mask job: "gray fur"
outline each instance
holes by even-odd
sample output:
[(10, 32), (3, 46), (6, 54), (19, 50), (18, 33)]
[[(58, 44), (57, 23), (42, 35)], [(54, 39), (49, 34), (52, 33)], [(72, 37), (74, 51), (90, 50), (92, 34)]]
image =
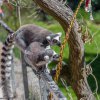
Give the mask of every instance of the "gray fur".
[(55, 54), (53, 50), (51, 49), (47, 49), (43, 47), (41, 43), (37, 42), (32, 42), (28, 47), (26, 50), (26, 55), (25, 53), (24, 57), (27, 63), (33, 67), (33, 69), (37, 70), (35, 71), (40, 70), (38, 69), (46, 65), (49, 61), (53, 59), (53, 57)]
[[(46, 29), (43, 28), (35, 25), (33, 24), (29, 24), (25, 25), (19, 28), (15, 33), (16, 34), (15, 39), (16, 43), (23, 52), (24, 52), (24, 51), (27, 47), (27, 45), (28, 47), (30, 43), (34, 42), (38, 42), (43, 43), (43, 44), (45, 47), (49, 45), (53, 39), (53, 38), (59, 36), (60, 37), (62, 37), (58, 35), (60, 34), (54, 34)], [(61, 42), (60, 43), (60, 38), (58, 42), (57, 40), (57, 43), (53, 43), (52, 41), (52, 44), (57, 44), (58, 46)], [(51, 37), (49, 41), (48, 40), (46, 37), (49, 36)]]

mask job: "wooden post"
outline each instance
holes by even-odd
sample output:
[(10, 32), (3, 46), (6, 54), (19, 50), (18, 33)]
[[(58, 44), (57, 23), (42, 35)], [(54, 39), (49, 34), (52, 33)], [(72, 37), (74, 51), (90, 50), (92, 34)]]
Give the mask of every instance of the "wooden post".
[(48, 96), (47, 92), (47, 88), (45, 83), (42, 78), (39, 77), (39, 83), (41, 95), (41, 100), (47, 100), (47, 96)]
[(14, 55), (12, 55), (12, 64), (11, 69), (12, 67), (11, 74), (11, 81), (12, 85), (13, 97), (16, 97), (16, 88), (15, 79), (14, 66)]
[(27, 65), (24, 59), (24, 56), (22, 52), (21, 51), (21, 56), (22, 64), (22, 68), (23, 80), (24, 89), (25, 95), (25, 100), (28, 100), (29, 99), (29, 95), (28, 82), (27, 69)]

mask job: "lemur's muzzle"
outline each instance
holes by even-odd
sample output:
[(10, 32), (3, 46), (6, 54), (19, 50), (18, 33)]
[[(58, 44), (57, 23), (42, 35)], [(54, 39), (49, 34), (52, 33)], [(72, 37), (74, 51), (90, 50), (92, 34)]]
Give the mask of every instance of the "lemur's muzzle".
[(59, 58), (59, 55), (57, 54), (52, 57), (54, 58)]
[(60, 48), (61, 46), (61, 42), (58, 42), (57, 44)]

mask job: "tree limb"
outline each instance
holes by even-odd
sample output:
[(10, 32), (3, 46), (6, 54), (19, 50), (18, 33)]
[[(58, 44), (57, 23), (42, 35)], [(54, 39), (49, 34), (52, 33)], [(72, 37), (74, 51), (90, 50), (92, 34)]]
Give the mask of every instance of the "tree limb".
[[(69, 66), (68, 64), (69, 68), (70, 78), (70, 83), (76, 94), (78, 98), (78, 99), (82, 99), (81, 98), (85, 100), (95, 100), (95, 99), (92, 93), (87, 81), (87, 77), (86, 76), (82, 76), (81, 71), (81, 69), (85, 66), (84, 53), (84, 46), (83, 42), (81, 38), (81, 33), (78, 32), (79, 25), (78, 24), (76, 20), (75, 20), (71, 33), (69, 35), (68, 46), (69, 44)], [(68, 7), (66, 7), (57, 0), (34, 0), (35, 4), (36, 3), (48, 13), (56, 19), (61, 25), (65, 32), (65, 34), (67, 30), (71, 20), (72, 20), (73, 15), (73, 11)], [(65, 75), (67, 75), (66, 72)]]
[(14, 32), (6, 23), (1, 20), (0, 21), (1, 26), (3, 26), (3, 27), (7, 32), (12, 33)]

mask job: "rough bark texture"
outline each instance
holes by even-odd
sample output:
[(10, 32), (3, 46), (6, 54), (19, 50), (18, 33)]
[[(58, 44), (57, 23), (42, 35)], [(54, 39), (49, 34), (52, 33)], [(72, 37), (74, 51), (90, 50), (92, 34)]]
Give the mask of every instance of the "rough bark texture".
[[(76, 19), (71, 32), (69, 35), (68, 46), (69, 44), (69, 64), (67, 68), (65, 65), (66, 70), (64, 74), (64, 76), (66, 76), (67, 81), (68, 81), (74, 90), (79, 100), (81, 99), (82, 100), (95, 100), (95, 98), (92, 93), (87, 81), (87, 77), (85, 76), (84, 78), (81, 72), (81, 69), (85, 66), (84, 55), (84, 46), (83, 42), (81, 38), (81, 33), (78, 32), (78, 27), (79, 27), (77, 22)], [(35, 4), (36, 3), (48, 13), (52, 16), (60, 23), (66, 33), (68, 26), (69, 25), (73, 15), (73, 11), (68, 7), (65, 7), (62, 3), (57, 0), (34, 0)]]

